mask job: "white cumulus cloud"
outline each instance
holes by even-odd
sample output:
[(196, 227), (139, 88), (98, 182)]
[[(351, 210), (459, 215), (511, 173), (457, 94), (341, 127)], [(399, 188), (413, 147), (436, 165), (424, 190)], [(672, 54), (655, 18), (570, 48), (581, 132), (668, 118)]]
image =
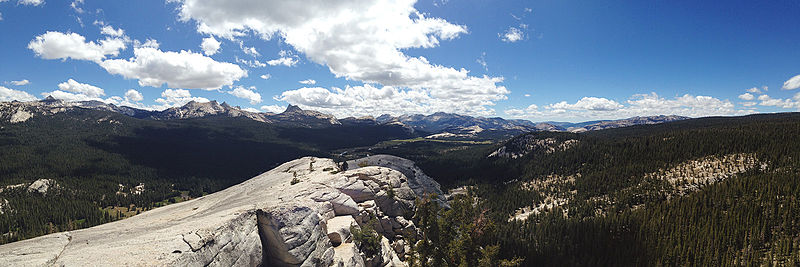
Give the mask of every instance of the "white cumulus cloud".
[(724, 115), (741, 115), (753, 112), (752, 111), (736, 109), (734, 104), (729, 101), (707, 96), (695, 96), (687, 94), (670, 99), (662, 97), (653, 92), (649, 94), (634, 94), (623, 103), (603, 98), (591, 97), (585, 97), (573, 104), (569, 104), (565, 101), (547, 105), (541, 110), (535, 105), (531, 105), (526, 108), (513, 108), (505, 110), (506, 115), (518, 118), (550, 120), (554, 119), (579, 120), (604, 119), (618, 119), (639, 116), (670, 115), (678, 115), (692, 117), (717, 116)]
[(17, 100), (18, 101), (30, 101), (37, 100), (37, 98), (30, 94), (24, 91), (10, 89), (2, 86), (0, 86), (0, 101), (5, 102)]
[(755, 99), (754, 95), (753, 95), (750, 93), (745, 93), (740, 95), (739, 94), (738, 98), (743, 100), (750, 101)]
[(282, 49), (279, 53), (279, 58), (270, 60), (265, 63), (271, 66), (276, 66), (280, 65), (288, 67), (292, 67), (298, 63), (298, 59), (293, 55), (289, 52)]
[(299, 82), (299, 83), (308, 85), (312, 85), (316, 84), (316, 81), (312, 79), (308, 79), (300, 81)]
[[(746, 90), (746, 91), (750, 93), (761, 94), (762, 92), (762, 90), (757, 87), (753, 87)], [(767, 86), (763, 86), (763, 91), (767, 91), (768, 89), (768, 87)]]
[(75, 33), (65, 33), (49, 31), (44, 34), (35, 37), (35, 39), (29, 42), (27, 48), (32, 50), (38, 56), (44, 59), (66, 59), (87, 60), (99, 62), (109, 55), (113, 56), (117, 56), (121, 50), (125, 50), (125, 41), (120, 38), (107, 38), (96, 43), (93, 41), (86, 42), (85, 37)]
[(569, 104), (565, 101), (564, 101), (546, 106), (545, 108), (553, 110), (559, 110), (563, 111), (570, 110), (578, 110), (601, 111), (612, 111), (617, 110), (623, 107), (622, 105), (615, 101), (604, 98), (592, 97), (584, 97), (573, 104)]
[(157, 49), (161, 46), (160, 45), (157, 40), (153, 39), (148, 39), (143, 43), (142, 43), (138, 40), (134, 40), (134, 48), (145, 47), (147, 47)]
[(400, 89), (396, 87), (386, 86), (379, 87), (368, 84), (361, 86), (347, 86), (343, 89), (334, 87), (329, 89), (318, 87), (307, 87), (286, 91), (274, 99), (283, 101), (305, 108), (312, 109), (336, 115), (340, 117), (385, 114), (399, 115), (404, 114), (429, 114), (441, 110), (462, 114), (472, 114), (484, 116), (494, 115), (493, 111), (486, 108), (482, 109), (475, 109), (489, 104), (479, 99), (471, 99), (467, 96), (460, 100), (449, 101), (448, 99), (457, 99), (457, 97), (435, 97), (424, 91), (405, 89)]
[(524, 35), (523, 31), (518, 28), (514, 27), (510, 27), (505, 31), (506, 32), (500, 33), (498, 35), (502, 41), (507, 42), (513, 43), (524, 39)]
[(234, 89), (234, 90), (227, 92), (230, 94), (236, 97), (248, 100), (250, 104), (254, 104), (261, 103), (262, 101), (262, 97), (259, 93), (255, 92), (255, 87), (246, 88), (239, 86), (235, 88)]
[(27, 5), (38, 6), (43, 4), (46, 2), (43, 0), (19, 0), (18, 3), (23, 5)]
[(283, 58), (269, 60), (265, 63), (271, 66), (276, 66), (281, 65), (289, 67), (293, 66), (298, 63), (298, 60), (294, 58), (283, 57)]
[(92, 85), (78, 82), (70, 78), (68, 81), (58, 84), (58, 90), (47, 92), (43, 92), (41, 96), (51, 96), (55, 98), (70, 102), (85, 101), (98, 101), (106, 103), (118, 105), (121, 104), (132, 106), (128, 101), (122, 102), (124, 99), (118, 96), (113, 96), (103, 99), (102, 96), (106, 95), (103, 89)]
[(112, 26), (108, 25), (104, 25), (101, 29), (101, 33), (105, 35), (107, 35), (115, 37), (120, 37), (124, 36), (124, 30), (120, 29), (114, 29)]
[[(247, 72), (235, 64), (224, 62), (219, 62), (209, 57), (189, 51), (174, 52), (170, 51), (165, 52), (158, 49), (158, 41), (148, 39), (143, 45), (138, 41), (134, 41), (134, 57), (129, 59), (104, 59), (108, 55), (117, 56), (120, 50), (125, 48), (126, 38), (107, 38), (96, 43), (91, 41), (86, 43), (84, 36), (74, 33), (48, 32), (37, 37), (28, 44), (28, 48), (44, 59), (73, 59), (94, 61), (111, 74), (118, 74), (128, 79), (138, 79), (140, 86), (148, 86), (159, 87), (166, 83), (169, 88), (183, 88), (212, 90), (221, 88), (247, 76)], [(102, 21), (95, 24), (105, 25)]]
[[(322, 0), (300, 1), (281, 1), (239, 0), (231, 1), (189, 0), (179, 0), (180, 17), (184, 20), (197, 22), (197, 31), (232, 39), (252, 33), (265, 39), (280, 38), (287, 44), (313, 62), (326, 65), (335, 76), (355, 81), (382, 86), (408, 94), (424, 96), (426, 103), (414, 103), (423, 110), (447, 110), (448, 103), (460, 102), (462, 113), (477, 114), (493, 114), (491, 107), (499, 100), (506, 99), (509, 90), (497, 84), (503, 81), (502, 77), (470, 76), (468, 70), (442, 66), (430, 62), (423, 56), (407, 56), (404, 51), (410, 48), (436, 48), (442, 40), (452, 40), (467, 32), (466, 26), (454, 24), (440, 18), (427, 17), (414, 8), (415, 0), (360, 0), (328, 1)], [(283, 57), (267, 61), (269, 65), (295, 65), (297, 58)], [(342, 107), (351, 111), (361, 110), (360, 106)], [(286, 96), (296, 94), (295, 90), (286, 92)]]
[(529, 117), (537, 115), (542, 113), (538, 110), (538, 106), (534, 104), (530, 105), (524, 109), (511, 109), (505, 110), (505, 113), (513, 117)]
[(90, 101), (92, 100), (97, 101), (108, 102), (102, 98), (94, 97), (90, 97), (84, 94), (76, 93), (72, 93), (59, 90), (56, 90), (51, 92), (45, 92), (40, 95), (45, 96), (52, 96), (53, 98), (63, 100), (69, 102), (86, 101)]
[(10, 83), (16, 86), (22, 86), (30, 84), (30, 81), (26, 79), (22, 79), (24, 80), (11, 81)]
[(800, 93), (797, 93), (793, 98), (783, 99), (777, 99), (773, 98), (768, 95), (762, 95), (758, 97), (759, 105), (764, 106), (770, 106), (788, 109), (795, 108), (800, 109)]
[(240, 42), (240, 47), (244, 53), (250, 55), (254, 57), (256, 57), (260, 56), (260, 54), (255, 47), (250, 47), (244, 46), (242, 42)]
[(281, 106), (275, 105), (263, 105), (265, 106), (261, 106), (260, 109), (266, 112), (277, 113), (282, 113), (286, 108)]
[(219, 51), (221, 44), (221, 42), (217, 41), (212, 35), (211, 37), (203, 38), (202, 42), (200, 46), (204, 52), (205, 55), (210, 56), (215, 54)]
[(787, 90), (793, 90), (799, 88), (800, 88), (800, 75), (797, 75), (784, 82), (782, 89)]
[(271, 77), (271, 75), (269, 74), (264, 74), (259, 77), (265, 80), (270, 79)]
[(141, 86), (159, 87), (166, 83), (169, 88), (180, 88), (203, 89), (209, 90), (218, 89), (226, 85), (232, 85), (234, 81), (247, 76), (247, 72), (235, 64), (216, 61), (209, 57), (189, 51), (171, 52), (165, 52), (149, 47), (134, 48), (134, 57), (128, 60), (120, 59), (105, 60), (99, 64), (111, 74), (118, 74), (128, 79), (138, 79)]
[(98, 98), (106, 94), (103, 89), (92, 85), (78, 82), (70, 78), (68, 81), (58, 84), (59, 90), (81, 94), (86, 96), (89, 98)]
[(143, 100), (144, 99), (142, 94), (136, 90), (132, 89), (130, 89), (124, 94), (125, 100), (134, 102), (138, 102)]
[(171, 107), (182, 106), (191, 101), (200, 102), (209, 102), (209, 100), (205, 98), (199, 97), (193, 97), (189, 91), (184, 89), (167, 89), (161, 93), (162, 97), (154, 100), (161, 105), (154, 106), (155, 109), (160, 110), (166, 109)]
[(649, 94), (638, 94), (631, 97), (627, 102), (630, 105), (625, 109), (627, 116), (669, 115), (679, 115), (693, 117), (725, 115), (738, 115), (742, 113), (736, 110), (734, 104), (727, 100), (723, 100), (709, 96), (695, 96), (687, 94), (670, 99), (663, 98), (653, 92)]

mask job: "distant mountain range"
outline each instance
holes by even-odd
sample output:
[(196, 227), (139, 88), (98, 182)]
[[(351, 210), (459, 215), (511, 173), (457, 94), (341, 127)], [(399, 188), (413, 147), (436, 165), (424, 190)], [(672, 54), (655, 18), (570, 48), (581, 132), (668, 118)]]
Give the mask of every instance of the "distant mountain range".
[(477, 117), (441, 112), (425, 115), (418, 114), (395, 116), (385, 114), (375, 118), (370, 116), (358, 118), (352, 117), (338, 119), (332, 115), (310, 110), (305, 110), (290, 104), (284, 112), (277, 114), (266, 112), (250, 112), (223, 102), (212, 101), (203, 103), (192, 101), (180, 107), (174, 107), (159, 111), (154, 111), (116, 105), (95, 101), (67, 102), (48, 97), (43, 100), (27, 102), (0, 102), (0, 121), (7, 121), (13, 123), (22, 122), (34, 116), (50, 115), (72, 108), (81, 108), (110, 111), (141, 119), (164, 120), (199, 118), (210, 116), (243, 117), (261, 122), (295, 127), (316, 128), (340, 125), (399, 125), (412, 132), (428, 134), (430, 138), (468, 138), (481, 137), (486, 138), (509, 137), (521, 133), (535, 131), (562, 131), (579, 132), (624, 127), (643, 124), (653, 124), (688, 119), (688, 117), (669, 115), (639, 117), (617, 120), (590, 121), (577, 123), (561, 122), (545, 122), (535, 123), (527, 120)]
[(660, 115), (656, 116), (644, 116), (642, 117), (638, 116), (625, 119), (613, 120), (600, 120), (574, 123), (566, 122), (544, 122), (544, 124), (549, 124), (558, 127), (560, 131), (578, 132), (598, 130), (625, 127), (636, 125), (649, 124), (657, 124), (667, 122), (689, 119), (688, 117), (673, 115)]

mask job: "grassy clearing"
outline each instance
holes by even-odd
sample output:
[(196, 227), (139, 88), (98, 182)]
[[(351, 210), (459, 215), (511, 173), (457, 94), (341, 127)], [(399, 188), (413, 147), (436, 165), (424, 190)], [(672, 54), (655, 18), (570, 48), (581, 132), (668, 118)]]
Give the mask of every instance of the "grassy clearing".
[[(128, 218), (150, 209), (143, 207), (138, 207), (132, 204), (128, 206), (109, 206), (102, 209), (101, 210), (106, 212), (110, 215), (111, 219), (116, 220)], [(180, 191), (182, 195), (163, 200), (155, 203), (153, 208), (162, 207), (168, 205), (185, 201), (192, 199), (189, 195), (189, 191)]]

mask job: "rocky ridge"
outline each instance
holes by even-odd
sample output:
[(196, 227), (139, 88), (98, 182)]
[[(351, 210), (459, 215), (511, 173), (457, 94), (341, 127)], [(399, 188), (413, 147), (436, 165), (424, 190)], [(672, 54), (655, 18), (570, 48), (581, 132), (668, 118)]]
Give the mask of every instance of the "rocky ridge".
[(264, 113), (257, 113), (245, 111), (238, 107), (233, 107), (224, 102), (221, 104), (215, 101), (206, 102), (202, 103), (194, 101), (190, 101), (190, 102), (180, 107), (169, 108), (162, 111), (156, 111), (149, 115), (148, 118), (160, 120), (178, 119), (197, 118), (216, 115), (220, 115), (230, 117), (245, 117), (257, 121), (266, 123), (271, 122)]
[(462, 134), (457, 131), (474, 132), (470, 127), (477, 126), (485, 130), (510, 130), (527, 131), (536, 130), (533, 123), (529, 122), (525, 123), (515, 120), (507, 120), (500, 118), (493, 118), (475, 117), (450, 113), (439, 112), (428, 115), (417, 114), (409, 115), (403, 115), (396, 117), (384, 114), (376, 119), (378, 123), (400, 123), (417, 130), (433, 133), (444, 132), (450, 132), (456, 134)]
[(270, 117), (274, 120), (287, 123), (297, 124), (301, 126), (308, 127), (332, 125), (341, 125), (341, 122), (332, 115), (310, 110), (304, 110), (294, 105), (288, 105), (285, 111)]
[[(294, 126), (307, 127), (323, 127), (343, 124), (332, 115), (308, 110), (303, 110), (296, 106), (289, 105), (285, 111), (279, 114), (255, 112), (244, 110), (236, 106), (231, 106), (224, 102), (220, 104), (216, 101), (204, 102), (191, 101), (182, 106), (169, 108), (161, 111), (147, 110), (109, 104), (98, 101), (85, 101), (69, 102), (49, 97), (44, 100), (24, 102), (15, 101), (11, 102), (0, 102), (0, 122), (20, 123), (36, 116), (47, 116), (78, 108), (90, 109), (113, 112), (136, 118), (156, 120), (166, 120), (200, 118), (211, 116), (241, 117), (264, 123), (275, 123)], [(355, 124), (377, 124), (373, 118), (360, 118), (347, 120)]]
[(0, 194), (6, 190), (14, 190), (25, 189), (26, 192), (31, 193), (47, 194), (49, 191), (56, 190), (60, 188), (60, 187), (55, 179), (38, 179), (33, 182), (29, 183), (23, 183), (19, 184), (7, 185), (4, 187), (0, 187)]
[(641, 125), (657, 124), (688, 119), (688, 117), (673, 115), (660, 115), (658, 116), (638, 116), (625, 119), (606, 121), (602, 121), (581, 127), (568, 128), (567, 130), (571, 132), (576, 132), (591, 131), (615, 128), (628, 127), (628, 126)]
[(46, 99), (39, 101), (21, 102), (17, 101), (9, 102), (0, 102), (0, 122), (19, 123), (24, 122), (35, 116), (42, 116), (51, 115), (62, 112), (74, 107), (76, 105), (48, 97)]
[[(4, 259), (2, 265), (26, 266), (57, 265), (76, 266), (89, 265), (200, 266), (404, 266), (402, 260), (407, 249), (401, 235), (417, 233), (414, 223), (406, 218), (413, 212), (415, 197), (424, 194), (441, 194), (438, 184), (425, 175), (411, 161), (391, 156), (376, 156), (364, 160), (377, 163), (369, 166), (355, 162), (349, 170), (340, 170), (338, 164), (329, 159), (306, 157), (285, 163), (274, 169), (225, 190), (195, 199), (148, 211), (127, 219), (84, 229), (47, 235), (0, 246), (0, 258)], [(350, 226), (359, 227), (370, 222), (380, 236), (381, 251), (376, 255), (366, 255), (354, 244), (350, 234)]]
[(489, 154), (487, 157), (519, 158), (535, 151), (540, 151), (546, 154), (550, 154), (557, 151), (563, 151), (573, 147), (579, 143), (579, 140), (571, 139), (560, 141), (555, 138), (541, 138), (531, 135), (523, 135), (509, 141), (495, 151)]
[(441, 137), (445, 138), (460, 137), (464, 138), (499, 137), (507, 138), (520, 133), (535, 131), (567, 131), (578, 132), (623, 127), (642, 124), (653, 124), (685, 119), (685, 117), (671, 115), (667, 116), (636, 117), (620, 120), (599, 122), (591, 124), (573, 124), (567, 123), (563, 125), (574, 125), (582, 127), (564, 127), (556, 123), (536, 123), (520, 119), (508, 120), (497, 117), (492, 118), (478, 117), (441, 112), (425, 115), (420, 114), (395, 116), (385, 114), (375, 118), (369, 116), (357, 118), (351, 117), (339, 119), (332, 115), (310, 110), (304, 110), (294, 105), (288, 105), (284, 112), (277, 114), (266, 112), (254, 112), (245, 110), (239, 107), (213, 101), (203, 103), (192, 101), (182, 106), (169, 108), (161, 111), (141, 109), (104, 103), (99, 101), (88, 101), (68, 102), (48, 97), (42, 100), (26, 102), (0, 102), (0, 122), (18, 123), (26, 121), (35, 116), (46, 116), (76, 108), (82, 108), (114, 112), (141, 119), (165, 120), (199, 118), (210, 116), (242, 117), (261, 122), (303, 127), (327, 127), (339, 125), (398, 125), (406, 128), (409, 132), (420, 131), (432, 134), (442, 133)]

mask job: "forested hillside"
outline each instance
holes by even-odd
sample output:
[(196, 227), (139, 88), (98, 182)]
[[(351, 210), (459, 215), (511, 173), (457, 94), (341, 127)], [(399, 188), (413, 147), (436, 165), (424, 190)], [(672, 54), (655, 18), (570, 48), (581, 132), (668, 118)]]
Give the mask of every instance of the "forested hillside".
[[(499, 246), (499, 258), (522, 259), (525, 266), (582, 265), (767, 265), (771, 264), (792, 265), (800, 263), (800, 131), (800, 113), (784, 113), (741, 117), (693, 119), (657, 125), (637, 126), (577, 134), (540, 132), (527, 134), (494, 146), (476, 146), (459, 149), (443, 149), (426, 157), (418, 155), (417, 160), (426, 172), (451, 186), (463, 185), (476, 196), (476, 203), (484, 213), (479, 216), (455, 219), (444, 215), (441, 225), (484, 224), (489, 217), (492, 223), (479, 238), (476, 247)], [(504, 147), (525, 152), (520, 158), (488, 156)], [(444, 250), (441, 261), (454, 266), (454, 255)], [(537, 144), (562, 144), (566, 142), (572, 144), (556, 150)], [(453, 250), (453, 244), (443, 243), (434, 246)], [(396, 151), (411, 151), (408, 147)], [(529, 140), (548, 140), (537, 143)]]
[(320, 128), (294, 127), (266, 124), (244, 118), (215, 116), (181, 120), (143, 120), (105, 111), (78, 109), (49, 116), (34, 117), (24, 123), (0, 125), (0, 229), (3, 243), (59, 231), (77, 229), (123, 218), (151, 208), (217, 191), (242, 181), (286, 161), (307, 155), (344, 159), (369, 154), (391, 154), (414, 160), (425, 172), (447, 187), (469, 195), (454, 194), (448, 211), (422, 199), (414, 219), (422, 233), (408, 240), (416, 254), (409, 259), (416, 266), (482, 265), (751, 265), (800, 264), (800, 113), (791, 113), (697, 119), (579, 133), (531, 132), (502, 142), (418, 139), (401, 126), (362, 124), (349, 124)]
[[(322, 128), (293, 127), (267, 124), (240, 117), (211, 116), (197, 119), (154, 121), (138, 119), (112, 112), (77, 108), (50, 116), (37, 116), (23, 123), (0, 123), (0, 244), (49, 233), (86, 227), (132, 215), (152, 207), (199, 196), (225, 188), (245, 180), (287, 161), (309, 155), (327, 157), (330, 149), (369, 145), (386, 140), (413, 137), (400, 126), (382, 125), (338, 125)], [(30, 183), (37, 181), (55, 181), (47, 190), (36, 191)]]

